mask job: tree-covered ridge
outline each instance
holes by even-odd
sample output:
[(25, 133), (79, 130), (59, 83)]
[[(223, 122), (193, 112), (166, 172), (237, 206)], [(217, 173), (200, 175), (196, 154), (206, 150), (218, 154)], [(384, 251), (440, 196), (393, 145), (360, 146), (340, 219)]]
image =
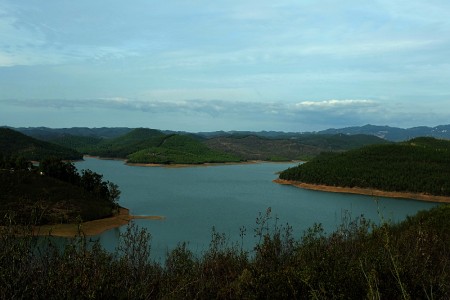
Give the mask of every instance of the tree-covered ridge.
[(94, 128), (82, 127), (60, 128), (36, 127), (21, 127), (19, 128), (14, 128), (14, 130), (18, 131), (26, 135), (40, 140), (49, 141), (60, 138), (66, 136), (78, 136), (98, 138), (114, 138), (128, 133), (133, 130), (132, 128), (122, 127), (108, 127)]
[(58, 145), (32, 138), (21, 133), (8, 128), (0, 128), (0, 155), (9, 156), (14, 155), (23, 157), (29, 160), (40, 160), (49, 156), (54, 156), (62, 159), (73, 160), (82, 159), (82, 155), (75, 150)]
[[(145, 128), (129, 129), (125, 134), (110, 138), (103, 138), (95, 135), (97, 131), (85, 128), (60, 129), (32, 128), (25, 131), (46, 139), (51, 143), (70, 148), (84, 154), (109, 158), (123, 158), (132, 157), (133, 162), (199, 163), (210, 162), (221, 162), (251, 160), (280, 161), (301, 160), (308, 160), (324, 151), (344, 151), (369, 144), (386, 143), (386, 141), (375, 136), (361, 135), (345, 135), (341, 134), (333, 135), (303, 134), (270, 137), (266, 137), (244, 133), (224, 134), (224, 136), (209, 138), (201, 135), (189, 134), (164, 133), (158, 130)], [(176, 145), (161, 145), (171, 140), (173, 136), (189, 137), (190, 141), (184, 141), (183, 144), (186, 149), (182, 149)], [(102, 128), (101, 133), (110, 134), (106, 128)], [(124, 129), (119, 130), (112, 128), (111, 131), (116, 134)], [(70, 133), (79, 133), (84, 135), (74, 135)], [(200, 143), (207, 147), (201, 147)]]
[(166, 136), (162, 142), (157, 146), (148, 148), (134, 153), (128, 156), (128, 163), (146, 163), (169, 164), (177, 163), (178, 164), (194, 164), (213, 163), (234, 162), (241, 161), (238, 157), (218, 151), (212, 150), (201, 142), (191, 136), (174, 134)]
[[(18, 223), (48, 224), (65, 223), (74, 223), (80, 221), (86, 221), (108, 217), (112, 215), (117, 211), (120, 192), (117, 185), (111, 182), (103, 180), (103, 176), (89, 170), (78, 171), (72, 163), (62, 161), (56, 158), (49, 158), (42, 160), (39, 167), (35, 167), (28, 161), (22, 158), (5, 158), (0, 159), (0, 216), (6, 216)], [(2, 217), (1, 222), (8, 221)]]
[(73, 149), (81, 153), (86, 153), (90, 148), (94, 147), (103, 141), (103, 139), (98, 137), (84, 136), (65, 135), (49, 140), (51, 143), (59, 145), (64, 147)]
[(254, 135), (239, 135), (215, 137), (210, 139), (205, 142), (210, 148), (232, 154), (248, 160), (286, 160), (308, 160), (324, 151), (345, 151), (366, 145), (387, 143), (388, 142), (378, 137), (367, 135), (345, 135), (341, 134), (331, 135), (306, 134), (290, 138), (267, 138)]
[(344, 151), (359, 148), (363, 146), (375, 144), (385, 144), (389, 142), (381, 138), (372, 135), (360, 134), (349, 135), (345, 134), (311, 134), (307, 135), (304, 135), (295, 140), (301, 144), (305, 144), (317, 147), (324, 151)]
[(166, 135), (159, 131), (154, 129), (138, 128), (124, 135), (111, 139), (104, 139), (99, 143), (93, 146), (84, 148), (85, 155), (86, 154), (110, 158), (125, 158), (129, 155), (137, 151), (150, 147), (158, 146), (164, 139)]
[(133, 163), (192, 164), (200, 164), (210, 162), (220, 162), (239, 161), (240, 159), (233, 156), (216, 151), (210, 149), (202, 143), (202, 138), (191, 135), (165, 134), (157, 130), (142, 128), (138, 128), (122, 136), (112, 139), (106, 139), (91, 147), (86, 147), (83, 151), (87, 154), (104, 157), (117, 158), (127, 158), (128, 162)]
[(280, 179), (290, 180), (308, 183), (345, 187), (355, 187), (377, 189), (388, 191), (421, 193), (444, 196), (450, 196), (450, 141), (431, 138), (417, 138), (406, 142), (393, 144), (368, 146), (342, 153), (324, 153), (307, 163), (283, 171), (280, 175)]
[(160, 163), (169, 164), (173, 163), (190, 164), (199, 164), (211, 162), (234, 162), (242, 160), (235, 156), (211, 149), (203, 143), (204, 138), (191, 134), (165, 134), (158, 130), (143, 128), (137, 128), (121, 136), (111, 139), (101, 139), (93, 137), (73, 136), (63, 136), (53, 140), (52, 142), (71, 147), (85, 154), (109, 158), (128, 158), (129, 163)]

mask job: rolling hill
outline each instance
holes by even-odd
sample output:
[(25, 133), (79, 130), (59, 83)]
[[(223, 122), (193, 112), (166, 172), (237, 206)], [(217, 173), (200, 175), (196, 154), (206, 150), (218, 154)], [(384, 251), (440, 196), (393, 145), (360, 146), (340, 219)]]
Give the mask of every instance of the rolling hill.
[(144, 149), (160, 145), (166, 137), (166, 135), (158, 130), (143, 128), (138, 128), (118, 137), (111, 139), (104, 139), (97, 144), (85, 147), (83, 152), (90, 155), (112, 158), (124, 158), (133, 153)]
[(323, 153), (312, 160), (296, 167), (290, 168), (282, 172), (279, 177), (281, 179), (306, 183), (340, 187), (377, 189), (384, 191), (420, 193), (439, 196), (450, 196), (450, 141), (423, 137), (400, 143), (368, 146), (342, 153)]
[(4, 156), (21, 156), (28, 160), (40, 160), (47, 157), (52, 156), (68, 160), (75, 160), (82, 159), (82, 155), (75, 150), (58, 145), (32, 138), (21, 133), (8, 128), (0, 128), (0, 153)]
[(166, 136), (159, 145), (138, 151), (128, 156), (128, 163), (146, 163), (169, 164), (177, 163), (180, 164), (195, 164), (212, 163), (235, 162), (241, 161), (241, 159), (233, 155), (211, 149), (194, 137), (186, 135), (181, 135), (176, 134)]
[(402, 128), (386, 126), (379, 126), (367, 124), (363, 126), (348, 127), (337, 129), (329, 129), (317, 132), (320, 134), (338, 134), (338, 133), (351, 135), (358, 134), (363, 134), (374, 135), (390, 141), (405, 141), (413, 138), (420, 137), (433, 137), (443, 139), (450, 139), (450, 125), (441, 125), (433, 127), (421, 126), (409, 128)]
[(283, 139), (273, 139), (250, 135), (239, 136), (237, 135), (211, 138), (205, 141), (206, 145), (213, 149), (223, 151), (248, 160), (286, 161), (289, 160), (307, 160), (315, 156), (324, 151), (344, 151), (360, 147), (365, 145), (386, 143), (388, 142), (375, 136), (363, 135), (345, 135), (341, 134), (333, 135), (318, 135), (313, 134), (309, 135), (302, 135), (297, 138)]
[(83, 188), (48, 176), (41, 176), (37, 172), (21, 171), (10, 172), (5, 170), (0, 170), (0, 184), (2, 192), (0, 195), (0, 224), (3, 224), (9, 214), (14, 217), (14, 222), (18, 224), (47, 224), (70, 223), (76, 223), (79, 216), (84, 221), (93, 220), (111, 216), (114, 208), (110, 202), (85, 191)]

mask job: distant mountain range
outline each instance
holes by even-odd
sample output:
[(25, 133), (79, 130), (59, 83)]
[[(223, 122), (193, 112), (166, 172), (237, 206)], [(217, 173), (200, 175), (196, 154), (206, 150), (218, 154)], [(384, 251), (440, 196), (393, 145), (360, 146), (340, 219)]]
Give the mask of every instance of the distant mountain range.
[[(283, 139), (298, 138), (305, 135), (316, 134), (322, 134), (331, 135), (338, 134), (355, 135), (359, 134), (372, 135), (391, 141), (403, 141), (418, 137), (432, 137), (444, 139), (450, 139), (450, 125), (441, 125), (434, 127), (419, 126), (405, 129), (396, 127), (371, 125), (367, 125), (341, 128), (337, 129), (333, 128), (315, 132), (293, 132), (271, 131), (224, 131), (200, 132), (194, 134), (205, 138), (246, 136), (251, 135), (267, 138)], [(83, 136), (97, 138), (114, 138), (131, 132), (134, 128), (120, 127), (112, 127), (92, 128), (84, 127), (62, 128), (57, 129), (44, 127), (22, 127), (14, 129), (22, 133), (35, 138), (48, 141), (63, 137), (68, 135), (75, 136)], [(186, 132), (178, 131), (166, 131), (162, 130), (163, 133), (168, 134), (177, 133), (186, 134)]]
[(114, 138), (131, 132), (134, 128), (120, 127), (111, 127), (93, 128), (83, 127), (61, 128), (35, 127), (21, 127), (17, 128), (11, 128), (31, 137), (42, 140), (47, 141), (52, 140), (63, 137), (68, 135), (75, 136), (79, 136), (99, 138)]
[(363, 126), (349, 127), (338, 129), (329, 129), (317, 132), (319, 134), (349, 134), (347, 135), (362, 134), (373, 135), (391, 141), (404, 141), (412, 139), (418, 137), (433, 137), (443, 139), (450, 139), (450, 125), (441, 125), (434, 127), (429, 127), (423, 126), (415, 127), (404, 129), (395, 127), (370, 125), (369, 124)]
[(299, 160), (307, 160), (325, 151), (340, 152), (358, 148), (367, 145), (403, 141), (418, 137), (433, 137), (443, 139), (450, 139), (450, 125), (442, 125), (431, 128), (423, 126), (406, 129), (386, 126), (365, 125), (365, 126), (330, 129), (317, 132), (301, 132), (303, 133), (268, 131), (253, 132), (247, 131), (225, 131), (193, 133), (169, 131), (162, 131), (154, 129), (117, 127), (107, 128), (94, 128), (80, 127), (55, 129), (43, 127), (31, 128), (0, 128), (0, 154), (6, 155), (19, 154), (27, 158), (36, 160), (47, 155), (57, 156), (68, 159), (81, 159), (81, 153), (103, 157), (118, 158), (128, 158), (129, 162), (140, 163), (190, 163), (223, 162), (247, 160), (269, 160), (276, 161)]

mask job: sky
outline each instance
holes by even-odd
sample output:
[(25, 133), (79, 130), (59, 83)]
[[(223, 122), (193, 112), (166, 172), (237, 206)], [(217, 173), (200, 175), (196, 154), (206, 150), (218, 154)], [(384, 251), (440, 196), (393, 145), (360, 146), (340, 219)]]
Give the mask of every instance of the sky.
[(221, 1), (191, 0), (135, 0), (131, 1), (87, 0), (0, 0), (0, 125), (19, 127), (140, 127), (189, 131), (242, 130), (311, 131), (369, 124), (402, 127), (450, 125), (450, 1), (446, 0), (374, 0), (370, 1), (350, 0), (257, 0), (225, 0)]

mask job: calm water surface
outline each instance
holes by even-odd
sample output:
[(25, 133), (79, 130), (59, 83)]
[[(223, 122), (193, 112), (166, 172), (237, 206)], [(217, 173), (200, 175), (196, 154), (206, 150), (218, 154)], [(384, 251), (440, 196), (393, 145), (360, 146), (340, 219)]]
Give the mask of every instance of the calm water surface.
[[(227, 234), (232, 241), (240, 241), (240, 228), (244, 226), (246, 230), (244, 246), (252, 248), (255, 222), (259, 212), (265, 212), (269, 206), (272, 210), (271, 216), (279, 218), (278, 223), (291, 225), (296, 236), (300, 237), (304, 230), (316, 223), (321, 223), (327, 232), (333, 231), (341, 222), (342, 216), (348, 212), (354, 217), (361, 215), (376, 222), (382, 219), (396, 221), (402, 220), (408, 215), (413, 215), (419, 210), (431, 208), (437, 204), (410, 200), (404, 200), (356, 195), (330, 193), (306, 190), (272, 183), (277, 177), (276, 173), (296, 164), (291, 163), (279, 164), (270, 163), (179, 168), (142, 167), (126, 166), (122, 161), (104, 160), (85, 157), (85, 161), (75, 163), (78, 169), (89, 169), (104, 175), (104, 179), (109, 180), (119, 185), (121, 192), (120, 204), (130, 209), (132, 215), (157, 215), (166, 217), (164, 221), (136, 220), (137, 225), (148, 229), (152, 236), (152, 252), (155, 259), (162, 259), (168, 249), (173, 249), (179, 242), (186, 241), (191, 249), (198, 253), (206, 249), (211, 239), (211, 232), (213, 225), (218, 232)], [(98, 237), (104, 247), (111, 250), (115, 248), (119, 234), (124, 228), (109, 230)]]

